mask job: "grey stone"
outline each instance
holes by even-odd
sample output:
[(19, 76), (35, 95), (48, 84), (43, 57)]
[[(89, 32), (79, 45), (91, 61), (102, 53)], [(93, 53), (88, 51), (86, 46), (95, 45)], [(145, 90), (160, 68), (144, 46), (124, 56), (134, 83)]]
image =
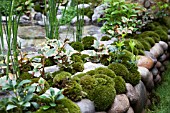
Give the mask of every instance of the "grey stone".
[(129, 109), (130, 105), (129, 101), (126, 95), (124, 94), (119, 94), (121, 95), (116, 95), (114, 102), (112, 105), (112, 106), (108, 112), (109, 113), (123, 113), (127, 111)]
[(150, 91), (154, 88), (154, 84), (153, 77), (152, 73), (150, 73), (148, 80), (145, 84), (147, 90)]
[(151, 71), (153, 75), (155, 78), (156, 76), (159, 72), (157, 68), (155, 66), (154, 69), (153, 67)]
[[(84, 16), (84, 23), (86, 25), (88, 25), (90, 22), (90, 18), (88, 16)], [(77, 22), (77, 17), (75, 17), (71, 20), (71, 24), (75, 25)], [(80, 17), (81, 20), (83, 17), (81, 16)]]
[(158, 61), (155, 65), (155, 67), (159, 69), (162, 65), (162, 63)]
[[(170, 40), (170, 33), (168, 36), (168, 40)], [(170, 31), (169, 29), (168, 31)]]
[(38, 21), (42, 21), (43, 20), (42, 13), (38, 12), (34, 15), (34, 20)]
[(137, 83), (136, 87), (135, 85), (135, 90), (139, 96), (139, 99), (134, 106), (134, 112), (137, 113), (142, 113), (143, 110), (146, 104), (147, 100), (147, 94), (145, 86), (141, 80), (138, 85)]
[(168, 48), (168, 44), (167, 43), (163, 41), (159, 41), (159, 43), (164, 50), (165, 52)]
[(132, 107), (129, 107), (128, 111), (125, 113), (134, 113), (134, 111)]
[(143, 82), (146, 83), (149, 81), (149, 76), (151, 76), (151, 74), (149, 70), (147, 68), (143, 67), (138, 67), (138, 70), (141, 76)]
[(161, 82), (161, 77), (159, 73), (154, 80), (155, 84), (157, 84)]
[(79, 107), (81, 111), (81, 113), (95, 113), (95, 110), (94, 103), (88, 99), (83, 99), (80, 101), (75, 103), (79, 106)]
[(164, 51), (160, 44), (158, 43), (156, 43), (150, 50), (151, 53), (157, 58), (164, 53)]
[(91, 6), (88, 4), (79, 4), (78, 7), (80, 9), (85, 8), (89, 8)]
[(162, 62), (166, 60), (167, 56), (164, 54), (159, 57), (159, 61)]
[(126, 95), (128, 98), (131, 105), (136, 103), (139, 98), (139, 96), (136, 92), (134, 88), (130, 83), (126, 83), (126, 91), (127, 89)]
[(161, 66), (161, 68), (159, 70), (160, 72), (164, 72), (165, 70), (165, 66)]
[(59, 71), (59, 66), (55, 65), (47, 67), (44, 68), (45, 72), (49, 72), (52, 73), (58, 71)]

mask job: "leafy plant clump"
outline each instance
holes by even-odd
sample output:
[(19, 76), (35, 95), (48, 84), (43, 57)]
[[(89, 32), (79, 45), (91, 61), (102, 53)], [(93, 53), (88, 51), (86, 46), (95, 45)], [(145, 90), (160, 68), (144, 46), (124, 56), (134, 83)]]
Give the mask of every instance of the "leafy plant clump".
[[(87, 93), (87, 98), (91, 99), (90, 100), (94, 101), (95, 107), (97, 111), (104, 111), (108, 109), (112, 104), (116, 95), (116, 90), (114, 88), (114, 81), (109, 77), (103, 74), (99, 74), (92, 76), (86, 75), (82, 77), (81, 76), (80, 82), (82, 86), (83, 90), (83, 91)], [(99, 94), (99, 93), (103, 95), (102, 96), (100, 95)]]

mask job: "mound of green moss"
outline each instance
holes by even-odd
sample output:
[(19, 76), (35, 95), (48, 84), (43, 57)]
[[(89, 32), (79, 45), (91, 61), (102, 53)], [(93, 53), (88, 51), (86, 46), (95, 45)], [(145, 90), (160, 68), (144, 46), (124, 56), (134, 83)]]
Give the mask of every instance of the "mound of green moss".
[(109, 36), (103, 36), (101, 39), (101, 41), (107, 41), (111, 39)]
[(116, 76), (114, 79), (116, 92), (117, 94), (121, 94), (126, 92), (126, 82), (124, 80), (121, 76)]
[(108, 76), (112, 78), (115, 78), (116, 76), (116, 74), (111, 70), (107, 68), (101, 67), (95, 69), (95, 74), (103, 74)]
[(94, 40), (96, 40), (96, 38), (92, 36), (87, 36), (83, 38), (82, 37), (82, 42), (84, 46), (85, 51), (86, 50), (91, 49), (93, 49), (92, 45), (94, 44)]
[(163, 23), (163, 25), (165, 25), (169, 30), (170, 28), (170, 17), (168, 16), (164, 17), (163, 16), (161, 23)]
[(155, 30), (154, 32), (158, 34), (159, 35), (161, 40), (167, 42), (168, 40), (168, 36), (167, 32), (166, 32), (162, 30)]
[(83, 61), (80, 55), (74, 54), (71, 56), (71, 60), (75, 62), (79, 62), (83, 63)]
[[(83, 90), (84, 91), (87, 93), (87, 98), (91, 99), (90, 100), (94, 101), (96, 111), (106, 111), (112, 104), (116, 95), (116, 91), (114, 87), (114, 83), (113, 78), (112, 80), (109, 76), (102, 74), (98, 74), (93, 76), (88, 75), (81, 77), (80, 83), (81, 83)], [(100, 94), (102, 95), (99, 95)]]
[(123, 64), (119, 63), (114, 63), (112, 64), (111, 64), (107, 67), (110, 69), (115, 72), (116, 75), (118, 76), (122, 76), (123, 79), (127, 82), (129, 79), (129, 71), (128, 70)]
[(80, 42), (72, 42), (71, 45), (72, 48), (73, 46), (74, 50), (80, 51), (83, 51), (84, 49), (84, 45)]
[(138, 39), (144, 47), (145, 50), (149, 51), (151, 48), (151, 47), (150, 43), (146, 41), (143, 39)]
[(160, 37), (156, 32), (152, 31), (146, 31), (142, 33), (139, 35), (139, 38), (144, 39), (145, 37), (149, 37), (153, 38), (155, 42), (159, 42), (160, 41)]
[(138, 84), (141, 79), (141, 75), (140, 74), (137, 70), (137, 65), (135, 69), (135, 67), (130, 69), (129, 72), (130, 72), (129, 81), (128, 82), (132, 84), (134, 86)]
[(82, 72), (84, 69), (84, 63), (78, 62), (76, 62), (72, 64), (73, 70), (75, 70), (77, 72)]
[(144, 40), (148, 42), (149, 42), (150, 45), (153, 46), (155, 45), (155, 40), (153, 38), (149, 37), (145, 37)]
[(33, 76), (34, 75), (27, 73), (29, 72), (22, 72), (19, 77), (19, 79), (23, 80), (27, 79), (31, 79)]
[(100, 58), (100, 63), (106, 66), (110, 65), (109, 64), (109, 60), (108, 62), (109, 55), (102, 55)]

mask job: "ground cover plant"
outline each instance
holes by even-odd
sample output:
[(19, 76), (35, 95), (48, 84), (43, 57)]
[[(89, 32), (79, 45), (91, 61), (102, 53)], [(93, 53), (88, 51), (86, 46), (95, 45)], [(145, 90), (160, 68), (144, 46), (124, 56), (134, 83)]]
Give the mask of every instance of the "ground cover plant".
[[(8, 98), (3, 98), (0, 102), (0, 112), (15, 113), (42, 113), (46, 112), (53, 113), (81, 113), (80, 109), (76, 103), (82, 99), (87, 98), (94, 102), (94, 104), (96, 111), (108, 111), (112, 105), (117, 94), (122, 94), (126, 93), (126, 83), (130, 83), (134, 86), (140, 82), (141, 76), (137, 69), (138, 69), (137, 65), (138, 55), (144, 54), (144, 50), (150, 50), (153, 45), (160, 40), (167, 41), (167, 32), (169, 25), (170, 19), (161, 13), (161, 20), (169, 20), (167, 21), (162, 21), (163, 25), (157, 22), (148, 23), (147, 25), (150, 31), (145, 31), (142, 20), (138, 19), (138, 13), (144, 10), (135, 3), (131, 3), (127, 4), (124, 0), (119, 1), (115, 0), (109, 2), (109, 6), (106, 10), (105, 16), (100, 20), (105, 21), (105, 23), (102, 28), (107, 35), (100, 40), (109, 40), (115, 37), (117, 40), (113, 43), (107, 46), (104, 46), (97, 37), (89, 36), (82, 37), (82, 33), (84, 10), (78, 10), (78, 3), (72, 5), (76, 5), (76, 9), (68, 9), (65, 7), (64, 11), (66, 16), (59, 20), (55, 17), (59, 6), (59, 1), (50, 0), (44, 3), (50, 6), (45, 8), (47, 18), (46, 23), (46, 41), (40, 45), (40, 49), (38, 51), (38, 55), (30, 58), (19, 50), (17, 43), (17, 32), (20, 15), (17, 15), (14, 19), (13, 15), (15, 10), (15, 0), (13, 0), (9, 9), (9, 19), (6, 23), (6, 27), (3, 31), (4, 24), (0, 20), (1, 53), (2, 57), (1, 61), (5, 64), (1, 65), (6, 67), (1, 69), (2, 73), (0, 79), (1, 91), (11, 93), (13, 94)], [(65, 19), (67, 14), (69, 10), (77, 16), (78, 23), (76, 23), (77, 33), (75, 42), (69, 42), (69, 39), (61, 41), (59, 37), (59, 25), (65, 23), (70, 23), (70, 19), (66, 20)], [(100, 67), (83, 73), (84, 67), (84, 63), (91, 61), (93, 63), (100, 63), (107, 67)], [(60, 67), (58, 71), (51, 73), (46, 73), (45, 68), (48, 66)], [(8, 48), (6, 54), (3, 46), (6, 39)], [(32, 1), (29, 0), (20, 5), (32, 5)], [(70, 44), (74, 49), (70, 50), (65, 47)], [(141, 34), (135, 34), (136, 30), (143, 31)], [(7, 34), (4, 41), (3, 34)], [(166, 4), (162, 9), (167, 9)], [(83, 53), (84, 50), (90, 53)], [(19, 5), (19, 9), (23, 9)], [(2, 11), (0, 15), (4, 15)], [(161, 33), (159, 29), (163, 29)], [(82, 72), (79, 74), (75, 74), (78, 72)], [(80, 1), (84, 3), (86, 1)]]

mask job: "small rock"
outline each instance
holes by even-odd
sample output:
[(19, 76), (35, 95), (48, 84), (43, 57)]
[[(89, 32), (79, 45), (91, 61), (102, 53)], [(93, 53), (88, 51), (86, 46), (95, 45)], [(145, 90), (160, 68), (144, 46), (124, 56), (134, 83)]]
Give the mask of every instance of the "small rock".
[(157, 84), (161, 82), (161, 77), (159, 73), (154, 80), (155, 84)]
[[(170, 33), (168, 36), (168, 40), (170, 40)], [(170, 31), (169, 29), (168, 32)]]
[(162, 63), (165, 67), (169, 64), (169, 60), (167, 60)]
[(159, 72), (157, 68), (155, 66), (154, 69), (153, 67), (151, 71), (154, 77), (154, 79)]
[(112, 105), (112, 106), (108, 112), (109, 113), (123, 113), (127, 111), (129, 109), (130, 105), (129, 101), (126, 95), (124, 94), (119, 94), (121, 95), (116, 95), (114, 102)]
[(143, 82), (146, 83), (148, 82), (150, 74), (151, 74), (149, 70), (147, 68), (139, 66), (138, 69), (139, 72), (141, 76)]
[(34, 18), (33, 19), (37, 21), (42, 21), (43, 20), (42, 15), (40, 12), (37, 12), (34, 16)]
[(81, 111), (81, 113), (95, 113), (95, 110), (94, 103), (88, 99), (83, 99), (80, 101), (75, 103), (79, 106), (79, 107)]
[(157, 58), (151, 53), (148, 51), (144, 51), (145, 56), (149, 57), (154, 61), (154, 65), (157, 61)]
[(155, 65), (155, 67), (159, 69), (162, 65), (162, 63), (158, 61)]
[(159, 43), (164, 50), (165, 52), (168, 48), (168, 44), (167, 43), (163, 41), (159, 41)]
[(134, 111), (132, 107), (129, 107), (128, 111), (125, 113), (134, 113)]
[(152, 73), (150, 73), (149, 78), (147, 82), (146, 84), (145, 82), (145, 85), (148, 91), (150, 91), (154, 88), (154, 84), (153, 77)]
[(161, 68), (159, 70), (160, 72), (164, 72), (165, 70), (165, 66), (161, 66)]
[(78, 7), (80, 9), (85, 8), (89, 8), (91, 6), (88, 4), (79, 4)]
[(156, 43), (150, 50), (151, 53), (157, 58), (164, 53), (164, 51), (160, 44), (158, 43)]
[(134, 88), (130, 83), (126, 83), (126, 87), (127, 91), (126, 94), (130, 102), (130, 104), (135, 104), (139, 98), (139, 96), (136, 92)]
[(152, 59), (146, 56), (140, 56), (138, 61), (137, 62), (137, 66), (146, 67), (147, 69), (151, 69), (153, 67), (154, 63)]
[(143, 110), (146, 104), (147, 100), (147, 94), (145, 86), (141, 80), (138, 85), (137, 83), (136, 87), (135, 85), (135, 90), (139, 96), (139, 100), (137, 102), (134, 106), (134, 112), (137, 113), (142, 113)]
[[(90, 18), (88, 16), (84, 16), (84, 24), (87, 25), (90, 23)], [(77, 22), (77, 17), (75, 17), (71, 20), (71, 24), (75, 25)], [(79, 17), (82, 19), (82, 16)]]
[(159, 57), (159, 61), (162, 62), (166, 60), (167, 56), (164, 54)]

